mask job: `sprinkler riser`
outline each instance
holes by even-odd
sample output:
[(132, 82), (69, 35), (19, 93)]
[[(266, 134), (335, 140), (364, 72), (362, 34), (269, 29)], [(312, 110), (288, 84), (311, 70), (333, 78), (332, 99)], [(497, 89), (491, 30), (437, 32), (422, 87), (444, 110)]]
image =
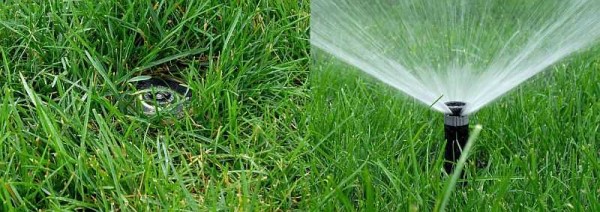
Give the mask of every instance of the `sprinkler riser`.
[(459, 159), (461, 155), (462, 150), (466, 145), (469, 135), (469, 119), (467, 115), (463, 115), (462, 112), (466, 106), (466, 104), (462, 102), (447, 102), (446, 104), (450, 109), (452, 113), (445, 114), (444, 121), (445, 138), (447, 142), (445, 147), (445, 151), (444, 160), (445, 158), (444, 167), (446, 173), (450, 174), (454, 171), (455, 165)]
[(462, 150), (466, 145), (469, 135), (468, 124), (461, 126), (455, 126), (445, 125), (444, 127), (445, 133), (445, 137), (447, 142), (445, 148), (445, 159), (444, 168), (446, 172), (450, 174), (454, 169), (455, 165), (459, 159), (461, 155)]

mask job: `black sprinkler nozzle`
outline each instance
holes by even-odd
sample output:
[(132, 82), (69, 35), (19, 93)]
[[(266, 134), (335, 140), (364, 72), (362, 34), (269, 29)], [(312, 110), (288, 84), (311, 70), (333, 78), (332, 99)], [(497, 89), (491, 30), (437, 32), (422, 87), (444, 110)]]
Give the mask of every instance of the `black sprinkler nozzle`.
[(445, 137), (447, 141), (445, 148), (445, 157), (444, 168), (446, 173), (450, 174), (454, 171), (455, 166), (461, 155), (462, 150), (466, 146), (469, 135), (469, 131), (468, 127), (469, 123), (468, 115), (463, 115), (463, 111), (466, 107), (466, 103), (462, 102), (454, 101), (444, 103), (452, 110), (450, 114), (445, 114), (444, 121)]

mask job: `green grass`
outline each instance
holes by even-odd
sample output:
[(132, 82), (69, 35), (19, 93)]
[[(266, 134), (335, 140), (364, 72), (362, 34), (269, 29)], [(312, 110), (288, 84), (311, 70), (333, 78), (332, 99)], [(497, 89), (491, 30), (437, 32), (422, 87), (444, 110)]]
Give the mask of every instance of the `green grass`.
[[(42, 3), (9, 1), (0, 5), (0, 89), (0, 193), (1, 211), (76, 209), (111, 210), (197, 210), (216, 209), (266, 210), (297, 207), (300, 194), (309, 182), (299, 180), (305, 171), (300, 166), (288, 163), (299, 143), (304, 140), (305, 122), (301, 108), (307, 101), (306, 85), (308, 69), (308, 3), (294, 1), (229, 1), (205, 0), (152, 2), (132, 0), (128, 1), (51, 1)], [(182, 117), (146, 117), (132, 106), (133, 92), (129, 79), (145, 75), (171, 75), (183, 79), (193, 90), (190, 111)], [(169, 72), (166, 67), (176, 67)]]
[[(441, 173), (443, 136), (442, 115), (374, 81), (353, 69), (329, 60), (314, 63), (309, 74), (309, 4), (304, 1), (250, 1), (182, 0), (159, 4), (136, 0), (124, 1), (48, 1), (43, 3), (7, 1), (0, 8), (0, 211), (49, 210), (111, 210), (130, 211), (183, 210), (187, 211), (228, 210), (261, 211), (294, 210), (431, 211), (438, 205), (447, 204), (447, 210), (577, 210), (598, 211), (600, 166), (598, 144), (600, 60), (597, 51), (575, 57), (545, 73), (474, 115), (470, 123), (483, 125), (465, 167), (468, 183), (458, 186)], [(132, 105), (132, 77), (173, 75), (186, 81), (194, 92), (189, 109), (183, 117), (168, 116), (147, 117)], [(476, 160), (486, 164), (476, 169)]]
[[(471, 125), (480, 124), (484, 127), (471, 152), (465, 168), (468, 182), (462, 186), (458, 185), (451, 194), (446, 209), (453, 211), (518, 211), (527, 210), (542, 211), (557, 210), (594, 211), (600, 209), (600, 186), (596, 183), (600, 176), (600, 153), (598, 149), (600, 116), (597, 95), (600, 91), (599, 80), (600, 61), (597, 50), (575, 57), (556, 66), (471, 116)], [(320, 206), (328, 209), (402, 211), (431, 211), (443, 201), (442, 197), (448, 188), (449, 177), (442, 177), (443, 137), (443, 115), (429, 110), (424, 105), (406, 97), (352, 68), (324, 57), (317, 57), (318, 64), (312, 70), (311, 90), (313, 98), (307, 108), (311, 117), (309, 128), (313, 145), (320, 145), (315, 152), (316, 163), (326, 167), (317, 172), (316, 182), (327, 190), (317, 190), (318, 195), (333, 195)]]

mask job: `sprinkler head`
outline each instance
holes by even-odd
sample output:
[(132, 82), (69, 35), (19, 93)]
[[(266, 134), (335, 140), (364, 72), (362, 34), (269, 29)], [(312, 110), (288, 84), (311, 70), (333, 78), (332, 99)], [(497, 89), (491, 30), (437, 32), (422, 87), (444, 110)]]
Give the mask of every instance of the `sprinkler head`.
[(466, 107), (466, 103), (458, 101), (451, 101), (445, 103), (449, 108), (452, 112), (451, 114), (454, 116), (459, 116), (462, 114), (462, 110)]
[(444, 167), (445, 171), (449, 174), (453, 171), (456, 163), (460, 157), (462, 150), (465, 146), (467, 142), (469, 135), (468, 124), (469, 126), (469, 120), (467, 115), (463, 115), (463, 111), (466, 107), (466, 102), (452, 101), (444, 103), (451, 109), (451, 113), (445, 114), (444, 121), (445, 137), (447, 141), (445, 149), (445, 158)]
[(168, 113), (179, 115), (183, 112), (184, 104), (188, 101), (191, 96), (191, 93), (188, 87), (184, 84), (175, 79), (167, 78), (169, 79), (153, 78), (146, 80), (140, 81), (135, 85), (139, 92), (136, 92), (137, 97), (137, 101), (141, 106), (145, 115), (154, 115), (159, 112)]

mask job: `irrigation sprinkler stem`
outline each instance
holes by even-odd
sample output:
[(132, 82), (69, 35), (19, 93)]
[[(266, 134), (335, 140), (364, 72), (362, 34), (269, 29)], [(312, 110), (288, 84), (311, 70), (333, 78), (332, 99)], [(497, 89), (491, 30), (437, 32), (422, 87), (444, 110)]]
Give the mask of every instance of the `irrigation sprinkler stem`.
[(456, 170), (452, 173), (448, 173), (452, 175), (451, 176), (446, 183), (443, 195), (438, 200), (434, 209), (434, 211), (445, 211), (446, 207), (448, 203), (452, 192), (456, 186), (460, 175), (461, 179), (463, 177), (461, 173), (466, 163), (467, 158), (471, 150), (474, 143), (482, 129), (482, 125), (476, 125), (472, 135), (469, 137), (464, 149), (464, 154), (461, 155), (456, 166)]
[(456, 164), (461, 155), (461, 153), (464, 149), (466, 144), (469, 137), (469, 121), (468, 116), (461, 114), (466, 105), (464, 102), (447, 102), (446, 104), (450, 108), (452, 112), (445, 115), (444, 122), (445, 137), (447, 142), (445, 148), (445, 152), (444, 159), (445, 157), (444, 167), (445, 171), (449, 174), (453, 172)]

